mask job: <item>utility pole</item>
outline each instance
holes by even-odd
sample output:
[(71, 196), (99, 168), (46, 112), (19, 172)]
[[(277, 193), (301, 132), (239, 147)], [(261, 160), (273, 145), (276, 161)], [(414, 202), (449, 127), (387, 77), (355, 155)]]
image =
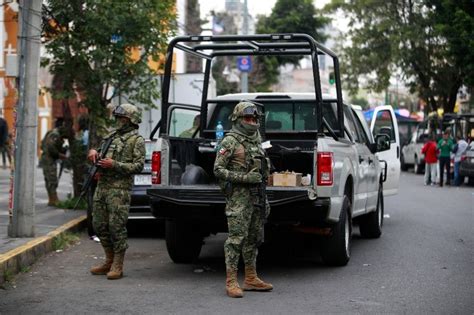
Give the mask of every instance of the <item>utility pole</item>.
[(36, 153), (37, 123), (38, 116), (37, 111), (39, 58), (41, 29), (41, 0), (21, 0), (20, 4), (19, 17), (19, 76), (18, 99), (16, 125), (13, 206), (13, 215), (8, 230), (9, 237), (34, 237), (35, 204), (35, 187)]
[[(243, 35), (248, 35), (248, 11), (247, 0), (244, 0), (243, 17)], [(241, 92), (243, 93), (247, 93), (248, 91), (248, 73), (246, 72), (242, 72), (241, 77)]]

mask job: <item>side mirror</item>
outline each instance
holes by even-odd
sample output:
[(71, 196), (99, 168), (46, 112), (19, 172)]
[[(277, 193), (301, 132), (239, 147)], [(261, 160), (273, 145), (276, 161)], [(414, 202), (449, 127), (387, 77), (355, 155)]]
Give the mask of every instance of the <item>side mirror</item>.
[(390, 142), (390, 137), (386, 134), (377, 134), (375, 138), (376, 152), (381, 152), (389, 150), (390, 148), (391, 143)]

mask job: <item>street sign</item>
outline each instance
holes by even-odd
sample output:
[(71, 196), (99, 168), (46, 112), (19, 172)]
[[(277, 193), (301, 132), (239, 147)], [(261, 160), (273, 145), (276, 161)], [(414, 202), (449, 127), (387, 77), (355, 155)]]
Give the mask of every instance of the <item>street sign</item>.
[(249, 72), (252, 70), (252, 66), (251, 59), (249, 56), (240, 56), (242, 57), (237, 57), (237, 68), (242, 72)]

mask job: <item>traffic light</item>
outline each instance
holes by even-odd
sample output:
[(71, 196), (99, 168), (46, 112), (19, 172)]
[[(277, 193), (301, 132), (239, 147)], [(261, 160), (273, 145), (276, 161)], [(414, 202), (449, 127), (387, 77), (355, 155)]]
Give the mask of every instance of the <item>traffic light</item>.
[(329, 74), (329, 84), (331, 85), (335, 84), (335, 75), (334, 71), (330, 71)]

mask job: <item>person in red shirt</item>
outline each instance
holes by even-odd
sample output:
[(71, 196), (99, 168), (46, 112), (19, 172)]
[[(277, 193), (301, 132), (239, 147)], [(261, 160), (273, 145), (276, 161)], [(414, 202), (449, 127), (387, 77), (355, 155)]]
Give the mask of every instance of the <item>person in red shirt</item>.
[(431, 136), (422, 148), (421, 153), (425, 155), (425, 170), (424, 181), (425, 185), (429, 185), (431, 182), (431, 185), (435, 185), (437, 181), (437, 164), (438, 160), (437, 155), (438, 151), (436, 142), (435, 141), (435, 136)]

